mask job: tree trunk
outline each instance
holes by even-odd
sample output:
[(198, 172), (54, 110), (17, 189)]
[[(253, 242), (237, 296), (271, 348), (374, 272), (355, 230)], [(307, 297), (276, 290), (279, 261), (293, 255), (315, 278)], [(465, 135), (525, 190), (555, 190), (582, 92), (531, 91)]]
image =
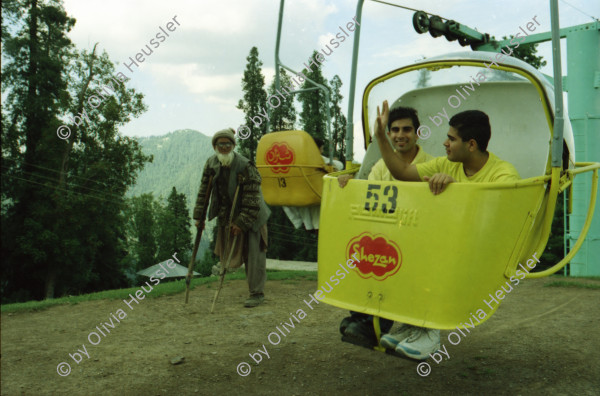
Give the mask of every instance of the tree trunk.
[(46, 276), (45, 291), (45, 298), (47, 299), (54, 298), (54, 294), (56, 279), (57, 272), (55, 267), (54, 266), (50, 266), (47, 277)]

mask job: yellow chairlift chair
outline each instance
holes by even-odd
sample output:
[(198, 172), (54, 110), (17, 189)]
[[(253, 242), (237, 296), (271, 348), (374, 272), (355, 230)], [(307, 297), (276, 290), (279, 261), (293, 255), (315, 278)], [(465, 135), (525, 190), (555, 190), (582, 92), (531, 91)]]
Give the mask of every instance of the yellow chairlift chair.
[(321, 201), (323, 181), (323, 176), (333, 171), (333, 167), (325, 164), (320, 152), (313, 139), (307, 132), (295, 130), (268, 133), (262, 137), (258, 144), (256, 164), (263, 181), (261, 185), (266, 204), (277, 206), (295, 206), (299, 207), (319, 205)]
[[(553, 130), (553, 88), (537, 70), (517, 59), (507, 58), (491, 71), (483, 63), (489, 63), (489, 53), (471, 52), (423, 60), (413, 65), (392, 71), (374, 80), (367, 86), (363, 98), (363, 125), (367, 148), (362, 170), (341, 190), (335, 177), (343, 172), (324, 176), (318, 251), (318, 284), (324, 302), (339, 307), (418, 326), (440, 329), (452, 329), (471, 319), (477, 325), (488, 319), (498, 306), (491, 298), (503, 285), (516, 287), (517, 270), (535, 257), (541, 257), (547, 242), (558, 194), (569, 187), (575, 174), (593, 171), (593, 183), (587, 219), (574, 248), (562, 261), (544, 272), (526, 275), (532, 277), (549, 275), (562, 267), (577, 251), (590, 225), (596, 198), (598, 164), (575, 163), (572, 130), (565, 122), (563, 168), (551, 167), (550, 149)], [(419, 113), (421, 124), (430, 127), (431, 136), (418, 142), (425, 151), (436, 156), (445, 156), (442, 145), (448, 130), (448, 120), (432, 118), (445, 109), (448, 117), (469, 109), (480, 109), (489, 115), (492, 129), (488, 150), (515, 166), (523, 180), (503, 183), (452, 183), (441, 195), (433, 196), (426, 183), (365, 181), (371, 165), (380, 157), (377, 144), (369, 144), (377, 107), (384, 99), (395, 105), (415, 107)], [(420, 70), (430, 74), (431, 86), (415, 87)], [(459, 90), (465, 97), (457, 108), (449, 105), (449, 95), (458, 95)], [(468, 95), (462, 91), (478, 74), (484, 76)], [(374, 328), (379, 338), (378, 320)]]

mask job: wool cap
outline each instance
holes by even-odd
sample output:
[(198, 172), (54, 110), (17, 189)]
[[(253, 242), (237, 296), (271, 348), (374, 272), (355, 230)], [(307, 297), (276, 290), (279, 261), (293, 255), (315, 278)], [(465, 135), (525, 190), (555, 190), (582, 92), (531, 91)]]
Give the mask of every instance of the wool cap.
[(216, 132), (212, 139), (212, 143), (213, 147), (215, 147), (218, 139), (221, 138), (228, 138), (235, 145), (236, 143), (234, 133), (235, 135), (235, 131), (231, 128), (227, 128)]

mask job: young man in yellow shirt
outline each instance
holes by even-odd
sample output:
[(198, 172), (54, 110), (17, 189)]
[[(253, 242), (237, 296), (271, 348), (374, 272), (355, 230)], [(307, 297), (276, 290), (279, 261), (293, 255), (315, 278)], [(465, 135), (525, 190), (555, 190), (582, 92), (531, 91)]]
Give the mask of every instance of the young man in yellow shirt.
[[(424, 151), (417, 143), (418, 138), (417, 131), (420, 125), (417, 112), (414, 108), (404, 107), (396, 107), (389, 112), (389, 116), (386, 122), (388, 129), (387, 135), (393, 144), (393, 151), (401, 159), (408, 164), (420, 164), (431, 160), (435, 158)], [(377, 342), (373, 326), (373, 316), (351, 311), (351, 316), (343, 319), (339, 329), (343, 335), (352, 339), (354, 343), (365, 345), (376, 345)], [(372, 168), (368, 176), (368, 180), (383, 181), (391, 181), (395, 180), (386, 166), (384, 160), (380, 159)], [(382, 332), (388, 332), (393, 325), (393, 321), (386, 319), (381, 319), (380, 323)], [(339, 187), (344, 187), (354, 175), (343, 175), (338, 178)], [(385, 137), (377, 139), (388, 141)], [(406, 329), (405, 325), (400, 329)], [(389, 144), (384, 144), (389, 148)]]
[[(418, 138), (417, 131), (420, 125), (417, 110), (407, 107), (396, 107), (390, 111), (387, 124), (388, 130), (387, 135), (392, 142), (393, 146), (393, 151), (397, 153), (402, 160), (410, 164), (415, 164), (425, 162), (435, 158), (421, 149), (417, 142)], [(368, 176), (368, 180), (389, 181), (399, 180), (392, 177), (382, 157), (372, 168)], [(338, 182), (341, 188), (345, 187), (348, 181), (355, 176), (351, 174), (346, 174), (338, 177)]]
[(465, 111), (457, 114), (451, 118), (449, 122), (450, 126), (444, 146), (448, 157), (439, 157), (422, 164), (408, 164), (400, 159), (388, 145), (382, 144), (381, 140), (385, 135), (384, 126), (389, 116), (388, 102), (384, 100), (382, 113), (378, 115), (375, 132), (383, 159), (391, 174), (397, 179), (405, 181), (427, 181), (432, 192), (436, 195), (440, 193), (452, 182), (495, 182), (520, 180), (518, 173), (512, 164), (501, 160), (492, 153), (487, 151), (487, 145), (491, 136), (491, 129), (488, 116), (483, 112), (476, 110)]
[[(382, 112), (378, 111), (375, 133), (384, 161), (392, 176), (402, 181), (426, 181), (434, 195), (442, 193), (451, 182), (498, 182), (515, 181), (520, 179), (518, 173), (512, 164), (501, 160), (492, 153), (487, 151), (487, 146), (491, 136), (491, 129), (488, 116), (483, 112), (476, 110), (464, 111), (453, 116), (449, 121), (450, 126), (444, 146), (448, 157), (439, 157), (425, 163), (409, 164), (404, 161), (386, 144), (381, 143), (385, 137), (384, 127), (388, 121), (390, 113), (387, 101), (384, 100)], [(406, 325), (402, 325), (396, 333), (383, 335), (380, 342), (382, 346), (415, 359), (425, 359), (440, 348), (440, 330)]]

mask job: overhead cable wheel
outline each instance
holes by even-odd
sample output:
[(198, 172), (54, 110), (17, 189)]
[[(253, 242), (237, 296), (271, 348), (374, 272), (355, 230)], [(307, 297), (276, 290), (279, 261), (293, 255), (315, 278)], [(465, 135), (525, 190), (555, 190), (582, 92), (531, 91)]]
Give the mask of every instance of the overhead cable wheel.
[(452, 20), (448, 20), (445, 24), (447, 28), (447, 30), (444, 34), (445, 38), (449, 41), (454, 41), (458, 39), (460, 37), (451, 31), (458, 30), (460, 24)]
[(426, 13), (422, 11), (417, 11), (413, 16), (413, 26), (415, 29), (419, 34), (426, 33), (429, 29), (429, 24), (430, 26), (429, 19), (427, 13)]
[(435, 15), (430, 17), (429, 20), (429, 27), (437, 27), (434, 29), (430, 29), (429, 32), (431, 36), (435, 38), (439, 37), (443, 35), (443, 27), (444, 23), (440, 17)]
[(458, 38), (458, 43), (462, 46), (468, 46), (470, 44), (470, 40), (468, 38), (460, 37), (462, 38)]
[(458, 39), (453, 33), (449, 32), (448, 32), (444, 34), (445, 38), (449, 41), (454, 41)]

